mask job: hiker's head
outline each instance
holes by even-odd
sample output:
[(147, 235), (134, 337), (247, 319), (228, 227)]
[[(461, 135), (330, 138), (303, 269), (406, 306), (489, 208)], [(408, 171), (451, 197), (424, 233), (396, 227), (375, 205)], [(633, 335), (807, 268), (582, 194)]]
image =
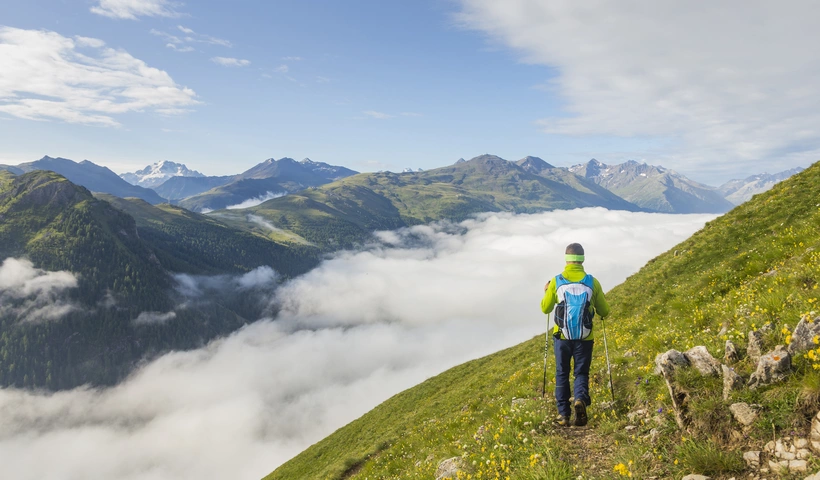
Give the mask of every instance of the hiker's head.
[(565, 254), (565, 259), (567, 263), (576, 264), (582, 264), (584, 260), (584, 249), (580, 244), (576, 243), (572, 243), (566, 247)]

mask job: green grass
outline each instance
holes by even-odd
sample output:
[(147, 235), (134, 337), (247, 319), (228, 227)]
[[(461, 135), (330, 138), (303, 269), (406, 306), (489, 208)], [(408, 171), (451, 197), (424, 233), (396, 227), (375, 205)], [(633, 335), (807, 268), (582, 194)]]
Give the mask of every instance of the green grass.
[[(556, 412), (552, 399), (540, 400), (543, 337), (537, 337), (509, 349), (461, 365), (397, 395), (277, 468), (267, 479), (432, 478), (440, 460), (460, 455), (466, 463), (465, 478), (558, 478), (616, 478), (631, 473), (633, 477), (679, 477), (692, 472), (725, 476), (743, 469), (736, 452), (760, 447), (775, 434), (804, 434), (820, 400), (820, 356), (810, 360), (804, 353), (795, 358), (793, 374), (784, 382), (753, 391), (741, 390), (724, 402), (721, 381), (684, 371), (676, 380), (687, 393), (691, 432), (680, 432), (676, 427), (665, 383), (652, 373), (656, 355), (672, 347), (681, 351), (704, 344), (715, 357), (722, 358), (724, 342), (730, 338), (743, 352), (746, 332), (771, 322), (772, 330), (764, 339), (767, 348), (784, 342), (802, 315), (819, 312), (820, 242), (820, 205), (815, 194), (820, 188), (820, 165), (816, 165), (710, 223), (689, 239), (651, 261), (622, 284), (606, 293), (613, 310), (606, 323), (618, 403), (615, 410), (602, 410), (600, 402), (609, 398), (602, 344), (596, 344), (591, 379), (590, 429), (559, 431), (548, 422)], [(764, 405), (758, 422), (744, 432), (729, 415), (727, 406), (737, 400)], [(627, 431), (626, 413), (640, 409), (648, 413), (630, 424), (636, 428)], [(746, 378), (754, 365), (746, 358), (734, 366)], [(511, 402), (514, 397), (529, 399), (514, 410)], [(656, 442), (651, 441), (652, 428), (657, 430)]]

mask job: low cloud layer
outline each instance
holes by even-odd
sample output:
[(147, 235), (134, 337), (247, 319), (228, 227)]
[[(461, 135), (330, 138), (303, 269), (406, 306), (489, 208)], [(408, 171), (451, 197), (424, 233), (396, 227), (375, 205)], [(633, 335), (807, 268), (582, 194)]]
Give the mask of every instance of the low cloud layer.
[[(101, 390), (80, 389), (48, 395), (10, 389), (0, 390), (0, 462), (9, 478), (53, 478), (58, 471), (63, 478), (144, 480), (175, 479), (259, 479), (278, 465), (392, 395), (456, 364), (514, 345), (544, 331), (545, 319), (537, 307), (545, 281), (562, 268), (564, 246), (576, 240), (586, 247), (588, 268), (608, 290), (653, 257), (687, 237), (714, 216), (646, 214), (587, 209), (530, 215), (492, 214), (458, 224), (440, 224), (379, 233), (379, 242), (362, 252), (342, 252), (307, 274), (281, 286), (271, 300), (282, 310), (277, 320), (264, 319), (200, 350), (171, 353), (151, 362), (117, 387)], [(245, 285), (270, 284), (271, 272), (259, 269), (238, 283)], [(191, 292), (202, 291), (201, 282), (192, 279)]]
[(262, 195), (256, 197), (248, 199), (238, 204), (227, 206), (226, 209), (240, 209), (253, 207), (272, 199), (281, 197), (287, 194), (284, 192), (275, 192), (269, 191)]
[(651, 157), (679, 170), (740, 175), (806, 165), (820, 158), (820, 85), (816, 80), (820, 62), (814, 46), (820, 42), (820, 31), (816, 27), (820, 4), (811, 1), (759, 2), (644, 2), (639, 0), (583, 2), (568, 0), (461, 0), (459, 22), (466, 27), (486, 33), (495, 42), (515, 50), (525, 62), (553, 67), (556, 76), (546, 80), (548, 89), (561, 97), (566, 114), (540, 120), (544, 130), (553, 134), (591, 136), (610, 135), (648, 140), (641, 143), (659, 147), (624, 153), (627, 158)]
[(73, 303), (66, 299), (64, 292), (77, 287), (77, 279), (72, 273), (65, 271), (49, 272), (34, 267), (32, 262), (26, 259), (6, 258), (0, 265), (0, 317), (11, 316), (22, 322), (33, 322), (55, 320), (78, 308)]
[(27, 30), (0, 26), (0, 102), (0, 111), (21, 118), (36, 120), (57, 120), (73, 123), (119, 126), (114, 116), (132, 112), (152, 111), (162, 114), (180, 113), (199, 103), (193, 90), (180, 86), (164, 71), (150, 66), (121, 49), (108, 48), (102, 40), (85, 37), (65, 37), (55, 32), (40, 30)]

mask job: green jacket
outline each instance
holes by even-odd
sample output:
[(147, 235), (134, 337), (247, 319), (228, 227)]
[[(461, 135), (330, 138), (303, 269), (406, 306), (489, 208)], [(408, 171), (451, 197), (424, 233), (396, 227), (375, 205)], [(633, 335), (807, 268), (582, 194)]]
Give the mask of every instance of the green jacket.
[[(596, 277), (593, 277), (593, 294), (591, 302), (591, 307), (600, 317), (605, 317), (609, 314), (610, 308), (606, 300), (601, 286)], [(541, 308), (543, 313), (548, 314), (552, 311), (557, 302), (556, 285), (553, 277), (541, 301)], [(567, 264), (562, 274), (566, 279), (572, 282), (578, 282), (582, 280), (586, 274), (582, 264)], [(593, 340), (595, 333), (594, 325), (592, 331), (586, 340)], [(553, 334), (561, 332), (556, 324), (553, 328)], [(562, 334), (559, 338), (563, 338)]]

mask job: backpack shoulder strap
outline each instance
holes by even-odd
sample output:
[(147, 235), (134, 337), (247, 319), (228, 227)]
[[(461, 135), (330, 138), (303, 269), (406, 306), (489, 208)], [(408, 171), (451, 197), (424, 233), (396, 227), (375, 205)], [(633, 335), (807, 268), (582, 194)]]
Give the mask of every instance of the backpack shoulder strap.
[(594, 280), (592, 275), (588, 274), (587, 273), (583, 279), (579, 282), (585, 285), (591, 289), (594, 290)]
[(562, 274), (559, 274), (559, 275), (555, 277), (555, 281), (556, 289), (564, 285), (566, 285), (570, 283)]

